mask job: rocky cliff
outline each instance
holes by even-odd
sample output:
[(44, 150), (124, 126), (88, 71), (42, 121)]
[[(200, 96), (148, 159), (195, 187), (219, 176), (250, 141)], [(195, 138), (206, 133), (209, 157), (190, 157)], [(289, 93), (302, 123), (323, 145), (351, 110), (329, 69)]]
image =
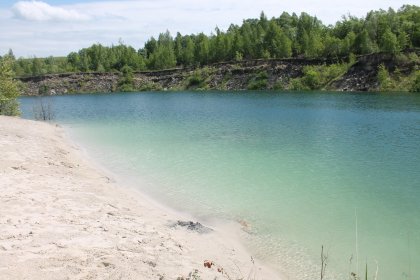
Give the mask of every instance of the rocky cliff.
[[(290, 81), (303, 76), (303, 70), (305, 66), (329, 65), (341, 62), (341, 60), (303, 59), (253, 60), (215, 64), (202, 68), (178, 68), (159, 71), (137, 72), (133, 73), (133, 82), (131, 86), (134, 91), (171, 90), (192, 90), (196, 89), (215, 90), (277, 89), (291, 89)], [(23, 95), (56, 95), (74, 93), (114, 92), (120, 90), (119, 85), (123, 75), (119, 73), (67, 73), (29, 77), (18, 78), (24, 85)], [(419, 61), (398, 59), (396, 56), (384, 54), (374, 54), (358, 57), (355, 63), (342, 75), (333, 79), (323, 88), (328, 90), (341, 91), (364, 91), (377, 90), (378, 86), (377, 74), (379, 65), (384, 64), (391, 72), (398, 68), (401, 73), (409, 74), (420, 67)], [(419, 51), (412, 52), (417, 55)]]

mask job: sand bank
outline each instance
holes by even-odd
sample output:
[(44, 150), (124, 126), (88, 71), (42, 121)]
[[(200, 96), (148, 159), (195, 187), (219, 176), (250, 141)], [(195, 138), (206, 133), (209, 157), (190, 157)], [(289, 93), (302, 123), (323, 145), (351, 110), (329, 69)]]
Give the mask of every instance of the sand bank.
[(62, 128), (45, 123), (0, 116), (0, 279), (225, 279), (279, 279), (278, 275), (271, 270), (251, 260), (251, 256), (240, 244), (220, 230), (214, 228), (210, 231), (197, 225), (178, 224), (178, 220), (189, 221), (181, 215), (157, 206), (137, 192), (119, 185), (92, 164), (75, 145), (67, 141)]

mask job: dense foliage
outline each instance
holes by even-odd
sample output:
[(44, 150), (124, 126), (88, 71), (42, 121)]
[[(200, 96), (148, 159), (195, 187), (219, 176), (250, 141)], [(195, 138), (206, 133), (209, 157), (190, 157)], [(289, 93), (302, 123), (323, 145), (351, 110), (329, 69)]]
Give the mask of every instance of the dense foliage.
[(19, 105), (17, 99), (19, 95), (19, 91), (18, 84), (14, 79), (15, 74), (12, 69), (13, 67), (13, 58), (9, 55), (0, 58), (0, 115), (7, 115), (12, 116), (19, 115)]
[[(129, 67), (131, 71), (148, 70), (172, 68), (178, 66), (201, 66), (218, 62), (247, 59), (300, 57), (309, 58), (336, 58), (348, 56), (351, 54), (360, 55), (377, 52), (383, 52), (395, 54), (406, 48), (420, 47), (420, 7), (409, 5), (405, 5), (397, 11), (390, 9), (369, 12), (364, 19), (350, 16), (344, 17), (334, 25), (325, 25), (318, 19), (305, 13), (298, 15), (284, 12), (279, 17), (268, 19), (262, 12), (259, 19), (248, 19), (243, 21), (242, 25), (232, 25), (224, 32), (217, 28), (209, 37), (202, 33), (194, 35), (182, 35), (178, 32), (174, 38), (169, 32), (161, 33), (157, 39), (151, 37), (141, 49), (137, 50), (120, 42), (117, 46), (106, 47), (99, 44), (74, 52), (63, 58), (50, 57), (46, 58), (17, 59), (15, 65), (15, 72), (20, 76), (64, 72), (83, 72), (90, 71), (99, 72), (122, 71), (124, 67)], [(129, 69), (125, 68), (126, 74)]]

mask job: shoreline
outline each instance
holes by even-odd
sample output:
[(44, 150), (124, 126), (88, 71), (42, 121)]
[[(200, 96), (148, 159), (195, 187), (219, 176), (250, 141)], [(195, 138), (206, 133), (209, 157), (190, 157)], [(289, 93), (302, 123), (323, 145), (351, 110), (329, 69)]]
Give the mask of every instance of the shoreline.
[(0, 200), (3, 209), (0, 218), (0, 279), (88, 279), (92, 278), (127, 279), (188, 279), (198, 275), (202, 279), (248, 279), (280, 279), (280, 275), (260, 262), (251, 260), (251, 256), (237, 240), (234, 232), (224, 232), (222, 228), (215, 227), (210, 230), (204, 225), (197, 223), (191, 215), (176, 212), (129, 186), (121, 185), (112, 172), (93, 160), (68, 134), (64, 128), (45, 123), (9, 117), (0, 117), (0, 145), (4, 159), (0, 163), (2, 178), (0, 185), (3, 190)]

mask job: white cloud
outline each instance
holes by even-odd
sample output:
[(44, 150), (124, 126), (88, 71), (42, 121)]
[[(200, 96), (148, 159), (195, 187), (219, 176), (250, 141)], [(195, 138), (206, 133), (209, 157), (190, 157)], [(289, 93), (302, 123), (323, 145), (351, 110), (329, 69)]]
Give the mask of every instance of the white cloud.
[(86, 15), (75, 10), (69, 10), (59, 7), (52, 6), (44, 2), (40, 1), (20, 1), (13, 6), (12, 10), (14, 14), (17, 18), (32, 21), (83, 21), (88, 20), (91, 18)]

